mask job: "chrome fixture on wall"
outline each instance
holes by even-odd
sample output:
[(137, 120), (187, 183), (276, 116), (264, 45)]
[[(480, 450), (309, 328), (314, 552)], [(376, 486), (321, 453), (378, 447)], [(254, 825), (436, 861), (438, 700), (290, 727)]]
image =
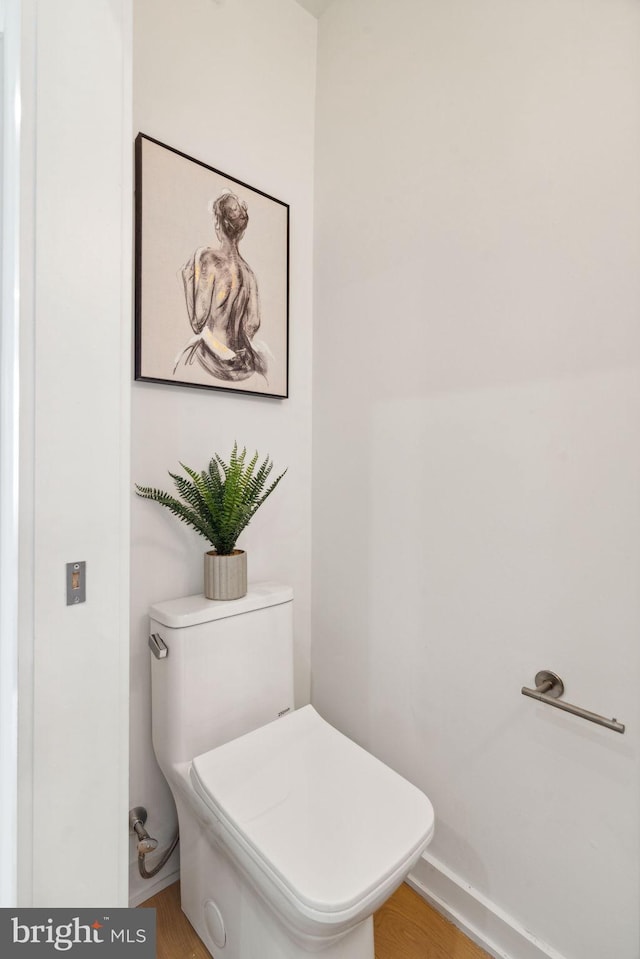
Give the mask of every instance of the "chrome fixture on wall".
[(146, 854), (155, 850), (158, 845), (158, 841), (150, 836), (146, 830), (144, 825), (147, 819), (147, 810), (143, 807), (135, 807), (129, 811), (129, 823), (131, 831), (135, 832), (138, 840), (137, 850), (139, 854)]
[(176, 833), (170, 845), (155, 866), (151, 869), (146, 869), (145, 858), (147, 854), (156, 850), (159, 842), (148, 835), (145, 825), (147, 818), (147, 810), (143, 807), (133, 807), (129, 813), (129, 827), (136, 835), (139, 841), (137, 846), (138, 858), (138, 866), (140, 874), (143, 878), (153, 878), (166, 863), (179, 842), (179, 832)]
[(564, 692), (564, 683), (558, 675), (548, 670), (542, 670), (535, 675), (535, 688), (522, 687), (521, 693), (526, 696), (555, 707), (622, 734), (625, 732), (625, 726), (614, 718), (610, 719), (569, 703), (559, 700)]

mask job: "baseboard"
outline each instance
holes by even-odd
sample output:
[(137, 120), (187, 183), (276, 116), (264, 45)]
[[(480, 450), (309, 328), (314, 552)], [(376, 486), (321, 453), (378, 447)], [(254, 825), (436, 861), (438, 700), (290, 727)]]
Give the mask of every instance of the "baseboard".
[(533, 934), (428, 852), (425, 852), (406, 881), (411, 887), (441, 914), (459, 928), (474, 942), (496, 959), (566, 959), (559, 952), (540, 940)]
[(179, 879), (179, 868), (151, 880), (145, 880), (140, 877), (140, 883), (144, 883), (144, 885), (136, 884), (137, 888), (130, 888), (129, 905), (130, 909), (136, 907), (161, 891), (171, 885)]

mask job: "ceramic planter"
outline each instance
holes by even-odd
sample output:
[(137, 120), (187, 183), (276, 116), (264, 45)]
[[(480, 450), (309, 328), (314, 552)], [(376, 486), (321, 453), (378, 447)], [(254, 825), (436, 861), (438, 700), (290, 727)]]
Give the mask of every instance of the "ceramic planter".
[(235, 550), (229, 555), (219, 555), (215, 550), (204, 553), (204, 594), (207, 599), (218, 600), (231, 600), (243, 597), (247, 591), (247, 553), (242, 550)]

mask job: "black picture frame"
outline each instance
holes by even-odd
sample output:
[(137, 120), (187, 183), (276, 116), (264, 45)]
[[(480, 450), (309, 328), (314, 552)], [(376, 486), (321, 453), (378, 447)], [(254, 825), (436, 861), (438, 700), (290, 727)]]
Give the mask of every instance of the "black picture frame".
[(289, 204), (141, 132), (135, 140), (135, 380), (187, 387), (240, 393), (282, 399), (289, 397)]

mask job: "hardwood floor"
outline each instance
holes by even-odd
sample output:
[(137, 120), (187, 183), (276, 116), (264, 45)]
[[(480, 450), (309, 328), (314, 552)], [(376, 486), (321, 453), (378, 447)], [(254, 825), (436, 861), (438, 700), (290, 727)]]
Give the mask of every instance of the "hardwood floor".
[(375, 953), (376, 959), (490, 959), (487, 953), (470, 940), (459, 930), (431, 907), (408, 885), (403, 884), (374, 916)]
[(156, 907), (156, 959), (210, 959), (210, 955), (182, 911), (180, 905), (180, 893), (179, 882), (176, 882), (142, 904), (140, 908), (149, 907)]
[[(487, 954), (429, 906), (405, 883), (396, 892), (374, 916), (375, 944), (375, 959), (490, 959)], [(211, 959), (208, 952), (182, 912), (180, 906), (179, 883), (175, 883), (142, 904), (140, 908), (153, 907), (157, 909), (157, 959)]]

